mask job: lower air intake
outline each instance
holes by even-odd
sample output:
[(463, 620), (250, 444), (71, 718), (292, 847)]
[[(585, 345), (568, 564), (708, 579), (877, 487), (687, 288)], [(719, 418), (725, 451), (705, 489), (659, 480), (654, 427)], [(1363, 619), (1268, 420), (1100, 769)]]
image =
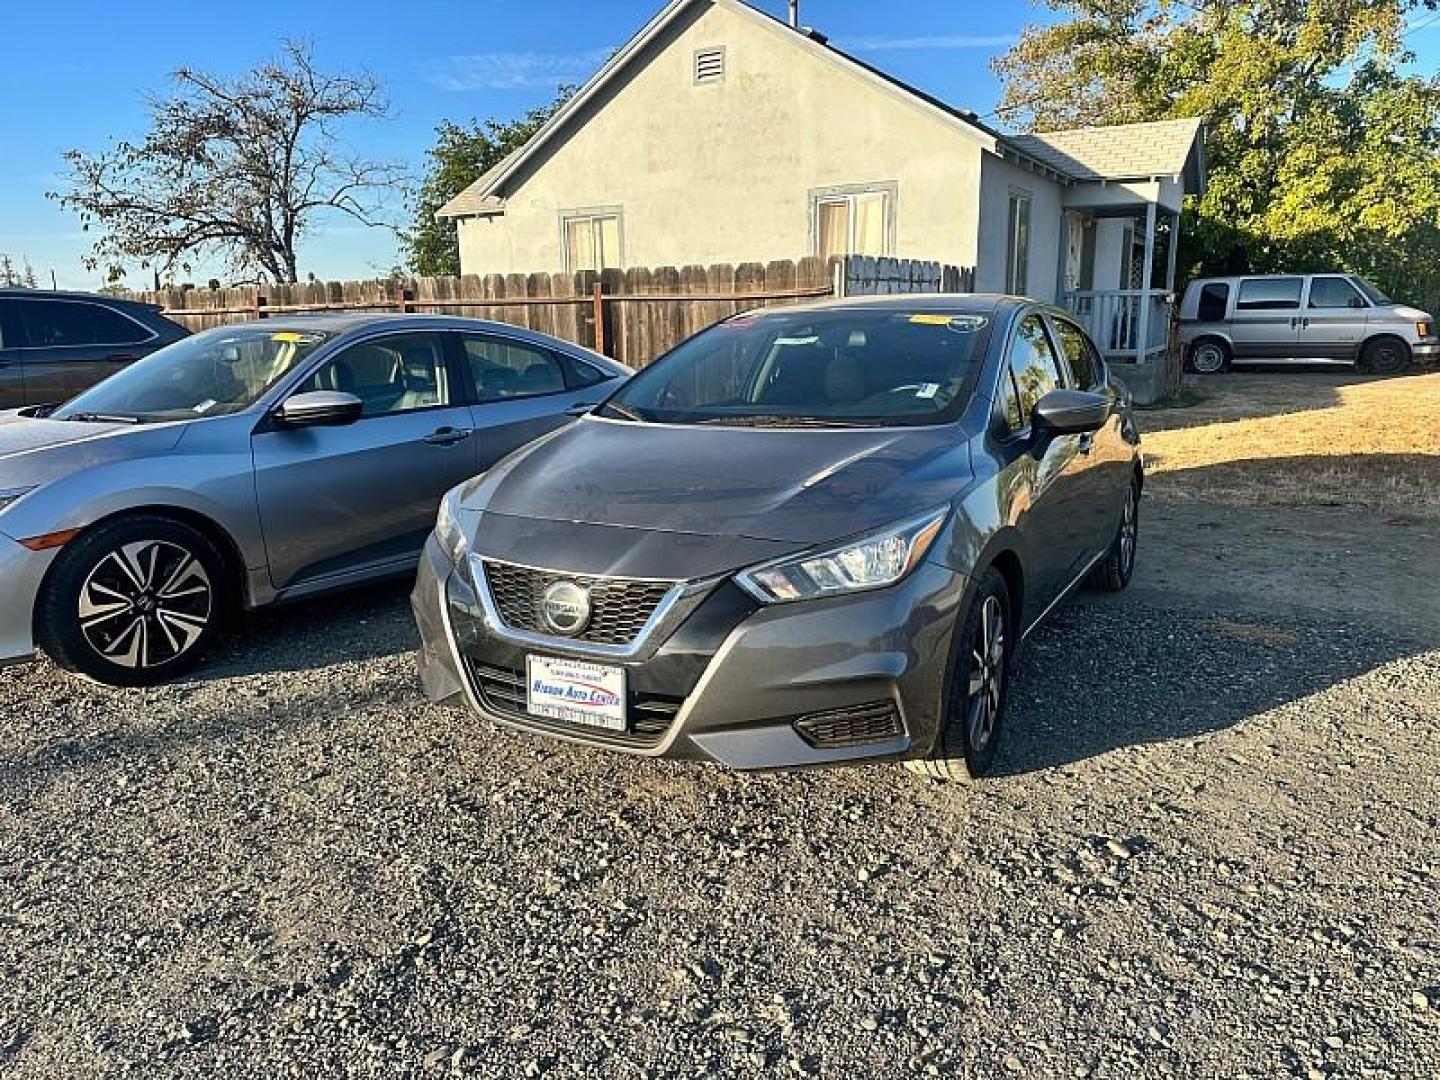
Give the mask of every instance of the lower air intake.
[(805, 715), (794, 721), (794, 727), (804, 740), (813, 747), (823, 749), (855, 747), (894, 739), (904, 733), (899, 714), (893, 702), (885, 701), (858, 706)]

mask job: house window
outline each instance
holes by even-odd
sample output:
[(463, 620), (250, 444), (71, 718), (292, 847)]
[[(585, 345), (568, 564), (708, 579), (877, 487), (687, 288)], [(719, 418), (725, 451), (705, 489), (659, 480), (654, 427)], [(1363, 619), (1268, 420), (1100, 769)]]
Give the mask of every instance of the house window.
[(617, 210), (567, 212), (562, 218), (566, 265), (566, 272), (591, 271), (622, 267), (621, 232), (621, 213)]
[(1007, 238), (1006, 291), (1013, 295), (1025, 295), (1028, 291), (1028, 269), (1031, 227), (1031, 196), (1022, 192), (1011, 192), (1009, 200)]
[(893, 254), (894, 221), (896, 190), (894, 185), (823, 190), (811, 193), (814, 244), (814, 253), (822, 258), (849, 255), (889, 256)]
[(702, 85), (724, 82), (726, 71), (726, 55), (724, 47), (697, 50), (694, 56), (694, 84)]

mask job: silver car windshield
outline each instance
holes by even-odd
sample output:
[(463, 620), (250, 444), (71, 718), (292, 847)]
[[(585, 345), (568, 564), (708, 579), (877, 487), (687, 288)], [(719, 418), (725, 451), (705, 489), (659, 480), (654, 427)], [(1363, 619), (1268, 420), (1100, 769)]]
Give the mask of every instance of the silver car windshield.
[(847, 309), (743, 316), (723, 322), (684, 343), (634, 377), (601, 408), (601, 415), (622, 419), (680, 424), (797, 427), (900, 426), (943, 423), (957, 416), (969, 398), (986, 347), (991, 321), (983, 315), (925, 311)]
[(96, 419), (153, 422), (232, 414), (249, 408), (280, 379), (297, 367), (331, 335), (322, 332), (278, 330), (251, 326), (216, 328), (179, 341), (140, 360), (74, 398), (51, 414), (53, 419), (89, 420)]

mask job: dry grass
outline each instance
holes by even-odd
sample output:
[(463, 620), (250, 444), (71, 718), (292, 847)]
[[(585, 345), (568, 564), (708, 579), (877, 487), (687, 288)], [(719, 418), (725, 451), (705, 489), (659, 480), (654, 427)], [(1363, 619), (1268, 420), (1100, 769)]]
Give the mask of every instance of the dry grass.
[(1352, 375), (1278, 373), (1237, 375), (1206, 380), (1198, 390), (1204, 400), (1191, 407), (1145, 411), (1139, 414), (1149, 471), (1155, 479), (1152, 491), (1161, 496), (1247, 505), (1340, 506), (1381, 512), (1397, 522), (1440, 517), (1440, 374), (1384, 379)]

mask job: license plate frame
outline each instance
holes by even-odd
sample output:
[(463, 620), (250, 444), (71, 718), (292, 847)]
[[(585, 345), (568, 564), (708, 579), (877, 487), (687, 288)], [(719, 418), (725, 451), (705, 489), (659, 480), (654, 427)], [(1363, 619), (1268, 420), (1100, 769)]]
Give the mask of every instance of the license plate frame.
[(526, 656), (526, 711), (530, 716), (615, 733), (624, 733), (628, 730), (627, 671), (622, 667), (566, 658), (531, 654)]

